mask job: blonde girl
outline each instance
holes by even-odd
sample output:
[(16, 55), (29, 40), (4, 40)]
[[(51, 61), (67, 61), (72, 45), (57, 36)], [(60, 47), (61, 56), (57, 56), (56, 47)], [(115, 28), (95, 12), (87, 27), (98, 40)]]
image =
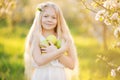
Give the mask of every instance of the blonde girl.
[[(25, 62), (25, 71), (26, 79), (29, 80), (68, 80), (67, 73), (64, 71), (67, 69), (73, 70), (76, 69), (77, 65), (77, 56), (76, 49), (74, 44), (73, 39), (71, 35), (69, 30), (62, 13), (60, 9), (55, 3), (51, 2), (46, 2), (42, 3), (37, 6), (37, 10), (36, 12), (34, 21), (26, 39), (25, 50), (24, 58)], [(44, 48), (40, 48), (41, 41), (45, 40), (49, 35), (53, 35), (57, 37), (57, 39), (61, 40), (62, 41), (61, 46), (59, 49), (57, 48), (56, 47), (53, 43), (49, 42), (50, 46), (45, 46)], [(42, 54), (43, 51), (46, 54)], [(66, 53), (67, 53), (67, 55), (63, 54)]]

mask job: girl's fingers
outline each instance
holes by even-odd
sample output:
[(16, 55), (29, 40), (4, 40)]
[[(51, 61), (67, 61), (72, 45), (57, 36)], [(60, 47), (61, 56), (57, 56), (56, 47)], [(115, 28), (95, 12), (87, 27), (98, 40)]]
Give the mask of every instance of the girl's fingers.
[(42, 50), (46, 50), (46, 48), (39, 48)]
[(47, 47), (47, 45), (40, 44), (40, 47)]
[(41, 48), (41, 53), (47, 53), (46, 48)]
[(41, 53), (48, 53), (45, 51), (41, 51)]
[(40, 45), (40, 47), (48, 47), (45, 45)]
[(69, 44), (71, 44), (69, 40), (62, 41), (62, 45), (61, 43), (63, 49), (65, 50), (69, 50), (68, 49), (71, 45)]
[(49, 45), (54, 45), (52, 42), (48, 41)]

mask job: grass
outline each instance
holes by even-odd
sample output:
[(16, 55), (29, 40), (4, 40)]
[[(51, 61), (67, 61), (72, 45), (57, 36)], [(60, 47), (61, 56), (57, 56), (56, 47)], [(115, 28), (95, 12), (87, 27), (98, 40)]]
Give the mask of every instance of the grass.
[(24, 79), (23, 75), (25, 74), (23, 74), (24, 68), (23, 57), (24, 51), (24, 47), (25, 35), (25, 31), (21, 28), (18, 27), (16, 30), (17, 31), (11, 32), (11, 31), (9, 27), (2, 27), (0, 30), (1, 34), (0, 35), (0, 80), (22, 80)]

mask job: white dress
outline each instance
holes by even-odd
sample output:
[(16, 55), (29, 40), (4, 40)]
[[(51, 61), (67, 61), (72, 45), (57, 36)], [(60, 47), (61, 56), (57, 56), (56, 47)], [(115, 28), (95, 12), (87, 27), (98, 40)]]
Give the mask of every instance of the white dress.
[[(38, 66), (32, 58), (32, 66), (34, 69), (34, 70), (31, 77), (32, 77), (32, 80), (67, 80), (66, 77), (65, 71), (65, 67), (57, 60), (54, 60), (45, 65), (41, 66)], [(45, 37), (41, 35), (40, 38), (41, 40), (45, 40)]]

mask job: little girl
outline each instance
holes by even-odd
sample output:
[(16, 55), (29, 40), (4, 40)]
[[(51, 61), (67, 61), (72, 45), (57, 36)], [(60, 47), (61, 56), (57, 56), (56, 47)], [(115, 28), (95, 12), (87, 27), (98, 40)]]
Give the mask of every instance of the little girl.
[[(26, 39), (26, 45), (24, 57), (25, 63), (25, 72), (27, 80), (68, 80), (67, 76), (65, 72), (66, 67), (67, 68), (72, 70), (76, 68), (77, 64), (77, 55), (76, 50), (72, 37), (64, 19), (63, 15), (60, 9), (55, 3), (49, 2), (44, 2), (46, 3), (42, 3), (37, 6), (37, 9), (34, 21), (28, 35)], [(51, 42), (49, 42), (50, 45), (41, 48), (40, 45), (42, 41), (46, 39), (49, 35), (53, 35), (57, 37), (56, 38), (62, 41), (61, 46), (59, 49)], [(67, 53), (66, 55), (63, 53)], [(42, 54), (43, 53), (45, 54)]]

